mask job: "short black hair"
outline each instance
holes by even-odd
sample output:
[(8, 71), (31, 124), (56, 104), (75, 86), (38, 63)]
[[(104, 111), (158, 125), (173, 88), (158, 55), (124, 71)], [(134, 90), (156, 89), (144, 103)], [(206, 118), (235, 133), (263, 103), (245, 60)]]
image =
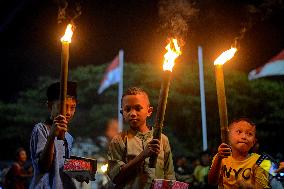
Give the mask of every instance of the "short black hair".
[[(56, 83), (52, 83), (47, 89), (46, 96), (47, 96), (47, 100), (51, 102), (52, 101), (59, 100), (60, 96), (60, 82), (54, 82)], [(77, 83), (72, 81), (68, 81), (67, 84), (67, 96), (72, 98), (77, 99)]]
[(250, 119), (245, 117), (240, 117), (242, 118), (234, 119), (229, 125), (229, 127), (235, 124), (236, 123), (238, 123), (242, 121), (246, 122), (252, 126), (256, 128), (256, 124), (251, 120)]
[(134, 95), (143, 94), (148, 98), (149, 104), (150, 106), (150, 101), (148, 95), (148, 94), (144, 89), (137, 87), (128, 87), (130, 88), (126, 88), (128, 89), (123, 93), (121, 101), (121, 107), (122, 105), (122, 101), (125, 96), (130, 95)]

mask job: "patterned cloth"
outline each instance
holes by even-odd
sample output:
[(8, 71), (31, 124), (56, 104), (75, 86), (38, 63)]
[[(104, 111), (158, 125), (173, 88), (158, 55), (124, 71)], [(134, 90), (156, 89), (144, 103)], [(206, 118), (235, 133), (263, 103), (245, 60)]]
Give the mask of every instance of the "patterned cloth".
[(190, 184), (186, 183), (178, 181), (171, 180), (159, 179), (154, 179), (152, 186), (152, 189), (188, 189), (189, 185)]
[[(153, 179), (164, 179), (175, 180), (175, 177), (171, 151), (168, 139), (165, 135), (162, 134), (161, 139), (160, 153), (159, 154), (157, 160), (156, 168), (148, 168), (149, 158), (146, 158), (130, 175), (121, 188), (128, 189), (150, 189)], [(148, 133), (143, 133), (130, 129), (125, 133), (121, 133), (113, 138), (109, 146), (109, 154), (108, 152), (109, 165), (108, 174), (112, 181), (118, 175), (121, 166), (125, 164), (138, 155), (143, 151), (148, 143), (152, 140), (153, 136), (152, 131), (146, 132)]]
[(37, 123), (33, 129), (30, 141), (30, 148), (32, 164), (33, 164), (34, 174), (32, 181), (30, 185), (30, 189), (72, 189), (76, 187), (72, 180), (67, 174), (63, 172), (63, 167), (65, 159), (63, 156), (68, 156), (70, 153), (73, 141), (73, 137), (67, 132), (65, 134), (65, 140), (57, 140), (56, 138), (54, 142), (55, 146), (55, 150), (53, 163), (50, 169), (50, 171), (42, 175), (39, 170), (39, 165), (38, 163), (40, 154), (43, 150), (47, 141), (49, 134), (49, 130), (47, 126), (42, 123)]

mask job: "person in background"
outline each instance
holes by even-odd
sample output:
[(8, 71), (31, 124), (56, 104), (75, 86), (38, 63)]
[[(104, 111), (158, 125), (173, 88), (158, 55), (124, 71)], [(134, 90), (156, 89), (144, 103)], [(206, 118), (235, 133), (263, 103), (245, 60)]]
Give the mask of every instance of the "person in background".
[[(98, 142), (97, 143), (100, 148), (100, 152), (101, 153), (97, 154), (98, 166), (107, 164), (107, 155), (108, 147), (113, 137), (119, 133), (118, 129), (119, 131), (118, 123), (117, 119), (109, 119), (106, 124), (105, 130), (104, 132), (104, 136), (101, 136), (97, 137)], [(106, 174), (104, 170), (103, 172), (98, 172), (96, 176), (97, 178), (96, 182), (98, 183), (98, 188), (103, 189), (112, 189), (114, 188), (114, 184), (112, 182)]]
[(13, 163), (11, 167), (7, 173), (4, 180), (4, 188), (9, 189), (26, 189), (28, 188), (28, 184), (29, 178), (33, 177), (32, 176), (32, 169), (30, 169), (26, 170), (24, 166), (27, 160), (27, 156), (26, 152), (24, 148), (18, 148), (16, 151), (15, 157), (15, 161)]
[[(75, 189), (75, 185), (71, 178), (67, 174), (63, 172), (63, 169), (65, 158), (69, 156), (72, 146), (73, 138), (67, 130), (67, 126), (72, 119), (75, 113), (77, 102), (77, 83), (69, 81), (67, 84), (66, 111), (66, 116), (59, 115), (59, 109), (60, 103), (59, 99), (60, 95), (60, 83), (57, 82), (50, 85), (47, 90), (47, 107), (50, 113), (48, 117), (45, 121), (36, 124), (33, 129), (30, 140), (30, 144), (31, 158), (34, 170), (34, 175), (30, 187), (32, 189), (46, 188), (51, 189)], [(61, 132), (64, 132), (64, 139), (60, 140), (57, 138)]]
[[(120, 133), (113, 138), (109, 146), (109, 151), (108, 155), (109, 161), (109, 168), (107, 172), (112, 181), (116, 184), (116, 188), (133, 189), (150, 189), (153, 179), (159, 178), (160, 179), (164, 179), (175, 180), (175, 177), (171, 150), (168, 139), (163, 133), (161, 136), (161, 141), (153, 138), (153, 132), (147, 124), (147, 118), (151, 116), (153, 109), (150, 105), (149, 99), (147, 94), (143, 89), (135, 87), (127, 89), (122, 98), (122, 108), (121, 112), (123, 115), (124, 120), (130, 127), (127, 131)], [(158, 155), (156, 168), (149, 168), (149, 157), (152, 155)]]
[(5, 180), (7, 174), (10, 169), (10, 165), (7, 163), (3, 163), (5, 164), (1, 164), (0, 175), (0, 189), (3, 189), (4, 188), (4, 184)]
[(187, 158), (184, 156), (181, 156), (177, 157), (175, 165), (175, 172), (176, 180), (187, 183), (192, 184), (193, 180), (193, 177), (191, 173), (190, 172), (189, 164)]
[(105, 136), (109, 139), (107, 140), (111, 141), (113, 137), (117, 135), (119, 132), (118, 124), (118, 120), (116, 119), (110, 119), (107, 123), (105, 134)]
[(211, 155), (209, 151), (207, 150), (202, 152), (201, 151), (200, 158), (200, 165), (197, 165), (194, 170), (194, 173), (193, 173), (195, 180), (196, 181), (195, 186), (199, 188), (210, 188), (210, 186), (208, 184), (208, 174), (211, 161)]
[(276, 171), (277, 173), (281, 173), (279, 172), (284, 171), (284, 162), (280, 162), (279, 165), (278, 169)]
[(107, 149), (109, 144), (111, 141), (113, 137), (119, 133), (118, 120), (116, 119), (109, 119), (106, 124), (105, 130), (104, 132), (104, 136), (100, 136), (98, 140), (99, 146), (104, 149)]
[(117, 119), (109, 119), (106, 124), (104, 132), (102, 136), (99, 136), (95, 138), (95, 142), (99, 148), (100, 150), (99, 154), (104, 157), (106, 157), (108, 149), (109, 144), (114, 136), (118, 134), (119, 132), (118, 123)]

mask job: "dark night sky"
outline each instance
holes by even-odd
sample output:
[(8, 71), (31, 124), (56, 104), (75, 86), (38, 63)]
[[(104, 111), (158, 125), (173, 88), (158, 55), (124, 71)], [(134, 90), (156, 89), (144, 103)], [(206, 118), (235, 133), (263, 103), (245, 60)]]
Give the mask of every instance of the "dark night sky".
[[(82, 15), (75, 20), (77, 27), (72, 38), (70, 64), (70, 68), (82, 65), (107, 63), (116, 55), (119, 49), (125, 49), (125, 61), (136, 63), (147, 62), (160, 63), (168, 32), (160, 28), (163, 20), (159, 14), (158, 7), (158, 1), (152, 0), (119, 1), (115, 0), (87, 0), (82, 3)], [(57, 22), (57, 6), (55, 2), (44, 0), (13, 0), (2, 2), (0, 7), (0, 34), (1, 72), (2, 90), (0, 100), (14, 100), (18, 91), (31, 86), (38, 76), (43, 75), (59, 76), (60, 62), (60, 43), (59, 39), (65, 28)], [(191, 17), (188, 21), (188, 34), (181, 59), (188, 63), (197, 61), (197, 47), (200, 43), (204, 48), (205, 60), (212, 61), (223, 51), (228, 49), (240, 32), (242, 24), (248, 21), (249, 17), (244, 8), (249, 2), (259, 6), (262, 1), (229, 1), (205, 0), (196, 4), (199, 11), (198, 15)], [(229, 66), (246, 72), (264, 63), (281, 50), (284, 45), (284, 11), (278, 6), (268, 8), (264, 7), (258, 17), (254, 17), (253, 23), (240, 42), (241, 49), (234, 59), (234, 64)], [(262, 18), (268, 13), (266, 19)]]

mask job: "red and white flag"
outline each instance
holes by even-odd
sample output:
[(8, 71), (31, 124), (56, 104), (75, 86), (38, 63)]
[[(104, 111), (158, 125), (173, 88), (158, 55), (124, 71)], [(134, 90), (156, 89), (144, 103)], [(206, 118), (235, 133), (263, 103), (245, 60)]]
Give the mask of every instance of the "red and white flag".
[(98, 94), (100, 94), (107, 88), (112, 85), (120, 82), (120, 78), (121, 72), (119, 64), (119, 55), (117, 55), (113, 60), (109, 66), (108, 66), (104, 75), (104, 77), (98, 90)]
[(275, 76), (284, 75), (284, 50), (281, 51), (281, 52), (274, 57), (267, 63), (260, 67), (255, 69), (250, 72), (249, 71), (248, 79), (251, 80), (263, 77), (271, 76)]

